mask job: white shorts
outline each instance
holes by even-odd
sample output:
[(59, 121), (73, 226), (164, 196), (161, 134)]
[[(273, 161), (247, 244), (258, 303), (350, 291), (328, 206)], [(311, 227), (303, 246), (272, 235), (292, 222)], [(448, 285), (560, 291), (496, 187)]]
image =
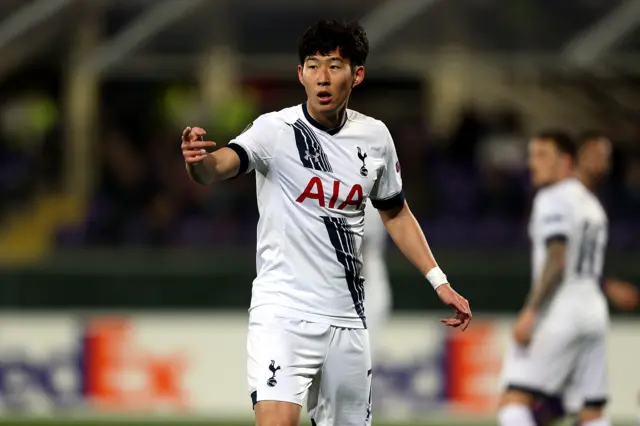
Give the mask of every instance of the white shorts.
[(303, 406), (305, 402), (313, 423), (321, 426), (332, 424), (345, 425), (369, 425), (371, 421), (371, 362), (368, 331), (364, 329), (352, 329), (282, 317), (275, 313), (272, 307), (262, 307), (251, 311), (247, 345), (248, 353), (247, 365), (249, 390), (254, 406), (258, 401), (269, 400), (290, 402)]
[(603, 337), (587, 351), (580, 354), (578, 364), (572, 373), (568, 383), (563, 392), (562, 399), (566, 413), (577, 414), (585, 405), (598, 406), (604, 405), (607, 401), (606, 349), (606, 343)]
[[(595, 309), (577, 311), (570, 306), (557, 303), (541, 320), (534, 333), (530, 345), (524, 348), (512, 342), (506, 355), (503, 373), (503, 385), (537, 394), (549, 396), (567, 396), (566, 400), (572, 406), (566, 407), (574, 411), (578, 410), (585, 405), (602, 405), (606, 402), (608, 393), (605, 330), (608, 320), (606, 309), (596, 305)], [(564, 395), (570, 389), (570, 395)]]

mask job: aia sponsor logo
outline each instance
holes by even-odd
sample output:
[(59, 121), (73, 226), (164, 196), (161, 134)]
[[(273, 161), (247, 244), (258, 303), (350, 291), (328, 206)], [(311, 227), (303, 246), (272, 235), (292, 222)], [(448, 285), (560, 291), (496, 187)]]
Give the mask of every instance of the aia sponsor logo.
[[(320, 178), (314, 175), (309, 181), (301, 195), (296, 200), (299, 204), (309, 200), (314, 200), (318, 203), (319, 207), (337, 208), (339, 210), (343, 210), (349, 206), (354, 206), (356, 210), (360, 208), (363, 200), (363, 190), (361, 185), (357, 184), (353, 185), (347, 192), (341, 193), (342, 190), (340, 181), (334, 180), (331, 188), (324, 187)], [(347, 194), (345, 198), (341, 196), (345, 193)]]

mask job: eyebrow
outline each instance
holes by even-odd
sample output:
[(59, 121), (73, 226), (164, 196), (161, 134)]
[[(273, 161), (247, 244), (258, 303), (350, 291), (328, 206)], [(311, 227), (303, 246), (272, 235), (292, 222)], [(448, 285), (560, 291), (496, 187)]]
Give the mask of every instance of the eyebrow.
[[(314, 55), (315, 56), (310, 56), (305, 60), (309, 61), (313, 60), (314, 61), (318, 61), (322, 60), (327, 57)], [(333, 56), (335, 57), (330, 57), (324, 60), (327, 60), (331, 62), (336, 61), (343, 62), (344, 64), (344, 59), (340, 57), (337, 57)]]

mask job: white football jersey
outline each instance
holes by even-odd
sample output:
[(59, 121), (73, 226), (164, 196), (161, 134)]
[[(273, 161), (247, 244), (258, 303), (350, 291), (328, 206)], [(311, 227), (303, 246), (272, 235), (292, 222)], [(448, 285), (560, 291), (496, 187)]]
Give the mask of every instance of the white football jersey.
[(304, 104), (260, 116), (240, 135), (227, 145), (237, 152), (241, 160), (240, 173), (256, 170), (257, 198), (260, 217), (257, 232), (257, 276), (253, 283), (251, 309), (267, 305), (274, 306), (280, 315), (290, 315), (294, 318), (352, 328), (366, 328), (361, 248), (363, 235), (365, 201), (370, 198), (377, 209), (391, 209), (404, 203), (399, 163), (391, 134), (382, 122), (350, 110), (343, 125), (334, 129), (327, 129), (311, 117)]
[(536, 283), (540, 277), (546, 258), (548, 240), (556, 238), (560, 238), (567, 241), (566, 264), (562, 286), (591, 286), (599, 290), (608, 236), (608, 222), (606, 214), (598, 198), (576, 178), (568, 178), (540, 190), (534, 199), (529, 229), (533, 247), (532, 257), (533, 269), (533, 282)]

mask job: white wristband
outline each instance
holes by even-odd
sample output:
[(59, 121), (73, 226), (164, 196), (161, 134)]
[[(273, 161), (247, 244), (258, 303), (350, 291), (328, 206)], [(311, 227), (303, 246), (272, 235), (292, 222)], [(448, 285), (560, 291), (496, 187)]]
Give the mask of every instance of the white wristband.
[(447, 277), (439, 267), (435, 267), (428, 272), (425, 277), (429, 281), (432, 286), (434, 290), (440, 286), (448, 283)]

